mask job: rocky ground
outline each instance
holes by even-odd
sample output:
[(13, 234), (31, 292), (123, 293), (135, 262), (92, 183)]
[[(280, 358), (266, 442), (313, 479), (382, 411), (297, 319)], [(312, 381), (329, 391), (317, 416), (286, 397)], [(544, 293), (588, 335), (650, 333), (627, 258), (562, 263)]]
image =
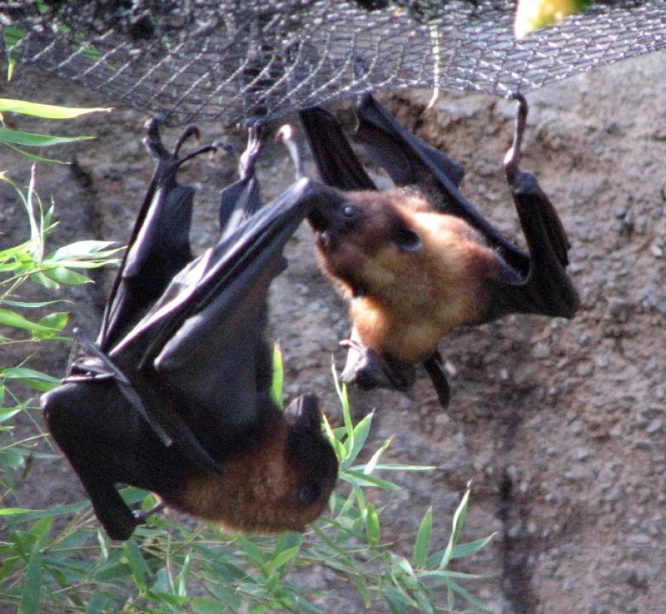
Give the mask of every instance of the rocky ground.
[[(522, 162), (523, 169), (534, 171), (560, 213), (572, 242), (570, 270), (582, 297), (582, 309), (572, 322), (521, 315), (449, 335), (439, 345), (451, 375), (452, 399), (449, 411), (442, 412), (427, 380), (421, 378), (410, 396), (386, 392), (352, 393), (353, 405), (359, 415), (376, 407), (372, 449), (392, 436), (388, 456), (394, 461), (437, 465), (434, 472), (396, 476), (404, 490), (391, 496), (376, 495), (383, 510), (384, 536), (409, 553), (423, 512), (432, 505), (440, 544), (446, 540), (451, 515), (467, 483), (472, 480), (472, 500), (465, 537), (474, 540), (497, 530), (498, 538), (465, 568), (493, 576), (477, 591), (498, 613), (657, 612), (666, 610), (665, 500), (666, 342), (666, 183), (663, 170), (666, 153), (666, 92), (662, 86), (666, 55), (654, 54), (553, 84), (529, 95), (531, 109)], [(121, 109), (71, 125), (69, 132), (97, 134), (98, 139), (68, 148), (77, 155), (80, 173), (60, 165), (39, 169), (38, 186), (41, 195), (53, 194), (60, 226), (54, 236), (56, 244), (84, 238), (126, 239), (138, 201), (153, 169), (138, 138), (145, 115)], [(441, 95), (434, 109), (424, 112), (430, 91), (381, 97), (402, 123), (465, 165), (464, 193), (513, 240), (523, 240), (500, 165), (512, 133), (514, 106), (490, 97)], [(333, 417), (338, 412), (330, 377), (331, 354), (340, 367), (343, 356), (336, 343), (348, 330), (345, 307), (315, 268), (310, 230), (303, 226), (289, 246), (290, 270), (275, 283), (272, 293), (272, 323), (286, 353), (287, 394), (316, 391)], [(20, 493), (23, 504), (44, 507), (83, 495), (64, 460), (37, 464)], [(100, 101), (72, 86), (45, 79), (25, 69), (3, 95), (41, 99), (76, 105)], [(203, 191), (198, 203), (214, 203), (216, 191), (233, 178), (233, 165), (219, 173), (220, 162), (200, 158), (185, 175)], [(270, 144), (259, 166), (265, 197), (274, 195), (292, 180), (292, 169), (281, 148)], [(95, 287), (71, 291), (75, 324), (96, 331), (108, 280)], [(0, 246), (24, 240), (26, 229), (21, 206), (6, 187), (0, 187)], [(64, 372), (68, 349), (44, 351), (29, 363), (57, 375)], [(204, 246), (217, 214), (212, 206), (198, 208), (195, 243)], [(229, 138), (242, 147), (243, 135), (204, 125), (205, 140)], [(3, 152), (2, 169), (8, 168), (19, 181), (28, 177), (14, 157)], [(18, 347), (16, 356), (3, 355), (3, 366), (24, 356), (33, 348)], [(340, 611), (358, 607), (350, 592)], [(332, 587), (336, 579), (325, 576), (321, 580)], [(20, 121), (23, 130), (36, 126)]]

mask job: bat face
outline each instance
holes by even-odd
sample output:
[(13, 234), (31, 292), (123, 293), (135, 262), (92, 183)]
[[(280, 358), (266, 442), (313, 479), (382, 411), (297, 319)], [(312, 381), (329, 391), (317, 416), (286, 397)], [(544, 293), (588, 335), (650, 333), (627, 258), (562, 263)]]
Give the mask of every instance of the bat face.
[(252, 169), (259, 145), (259, 134), (251, 131), (248, 154), (241, 160), (240, 180), (222, 194), (219, 240), (198, 258), (192, 259), (188, 237), (193, 191), (177, 182), (177, 170), (184, 161), (211, 148), (205, 148), (181, 159), (177, 153), (184, 139), (197, 131), (188, 129), (171, 154), (162, 145), (155, 122), (150, 122), (146, 143), (158, 166), (140, 210), (129, 246), (109, 299), (98, 343), (81, 339), (88, 356), (75, 364), (61, 386), (42, 397), (45, 420), (51, 433), (83, 483), (98, 518), (112, 539), (127, 539), (145, 518), (129, 509), (116, 490), (119, 484), (132, 485), (158, 493), (164, 504), (233, 529), (266, 532), (300, 529), (320, 515), (335, 485), (338, 465), (335, 453), (321, 431), (322, 418), (314, 397), (300, 397), (283, 413), (271, 399), (272, 349), (266, 337), (268, 314), (267, 297), (270, 283), (284, 268), (283, 247), (312, 207), (313, 182), (301, 179), (264, 207)]
[(308, 219), (316, 234), (316, 249), (321, 268), (350, 302), (350, 314), (361, 342), (374, 351), (401, 361), (414, 362), (426, 359), (434, 353), (439, 339), (452, 328), (484, 320), (484, 280), (501, 276), (501, 266), (494, 252), (485, 243), (484, 237), (463, 220), (454, 216), (435, 212), (425, 197), (415, 192), (393, 190), (386, 192), (338, 192), (322, 198)]
[(513, 146), (505, 159), (506, 176), (529, 250), (525, 252), (509, 242), (458, 190), (463, 171), (461, 166), (403, 129), (370, 95), (359, 100), (357, 136), (377, 164), (384, 168), (399, 189), (379, 192), (364, 169), (334, 117), (320, 107), (301, 111), (301, 118), (321, 179), (334, 190), (321, 192), (317, 206), (308, 218), (316, 234), (316, 246), (320, 267), (350, 302), (350, 316), (353, 323), (344, 381), (360, 381), (365, 388), (377, 385), (405, 389), (413, 379), (410, 363), (422, 362), (444, 406), (448, 399), (448, 388), (437, 349), (437, 341), (453, 327), (486, 322), (511, 313), (532, 313), (555, 317), (573, 317), (579, 305), (578, 295), (567, 273), (569, 243), (558, 214), (533, 175), (518, 169), (518, 154), (527, 116), (526, 100), (518, 94), (519, 109)]

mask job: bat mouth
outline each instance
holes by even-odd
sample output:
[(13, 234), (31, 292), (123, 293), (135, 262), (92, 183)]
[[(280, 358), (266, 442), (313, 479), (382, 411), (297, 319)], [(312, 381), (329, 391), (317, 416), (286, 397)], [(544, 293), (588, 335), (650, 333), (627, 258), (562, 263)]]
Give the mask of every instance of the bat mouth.
[(322, 212), (320, 208), (314, 208), (308, 216), (307, 219), (313, 229), (317, 234), (321, 234), (328, 230), (331, 224), (330, 219)]
[(315, 243), (318, 248), (324, 251), (330, 251), (331, 247), (331, 235), (330, 231), (331, 227), (331, 220), (318, 209), (314, 209), (307, 218), (309, 223), (315, 234)]

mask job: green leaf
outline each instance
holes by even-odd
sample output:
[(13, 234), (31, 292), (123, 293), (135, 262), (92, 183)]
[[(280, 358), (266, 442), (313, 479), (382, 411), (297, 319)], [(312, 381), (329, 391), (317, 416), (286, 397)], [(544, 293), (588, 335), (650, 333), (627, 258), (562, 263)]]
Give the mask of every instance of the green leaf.
[(60, 383), (59, 379), (33, 369), (22, 367), (11, 367), (13, 368), (0, 369), (0, 377), (7, 379), (13, 379), (22, 380), (27, 379), (38, 380), (53, 383)]
[(413, 562), (416, 567), (423, 567), (426, 563), (430, 548), (432, 532), (432, 506), (426, 512), (420, 524), (417, 534), (413, 555)]
[(382, 587), (382, 595), (390, 607), (392, 612), (403, 614), (413, 607), (418, 605), (403, 591), (396, 587), (388, 585)]
[(47, 332), (34, 331), (32, 336), (36, 339), (46, 339), (54, 337), (59, 332), (69, 323), (69, 312), (55, 312), (45, 316), (39, 320), (38, 325), (47, 327), (51, 330)]
[(470, 492), (469, 488), (465, 493), (454, 515), (452, 526), (452, 532), (450, 538), (439, 566), (440, 570), (445, 569), (448, 565), (450, 561), (455, 547), (464, 526)]
[(86, 114), (103, 112), (108, 113), (112, 111), (112, 108), (80, 108), (43, 104), (20, 100), (8, 99), (0, 99), (0, 112), (11, 112), (41, 117), (47, 119), (72, 119)]
[(497, 533), (493, 533), (486, 538), (463, 544), (456, 545), (451, 556), (451, 559), (457, 559), (472, 555), (481, 550), (497, 535)]
[(25, 31), (21, 28), (17, 28), (12, 26), (3, 26), (2, 34), (7, 51), (10, 51), (12, 47), (16, 45), (21, 39), (25, 35)]
[(93, 139), (93, 136), (64, 137), (60, 136), (30, 133), (18, 131), (2, 127), (0, 127), (0, 143), (14, 144), (17, 145), (35, 147), (48, 147), (67, 143)]
[(419, 577), (426, 577), (441, 580), (454, 578), (463, 580), (478, 579), (484, 578), (486, 576), (475, 574), (469, 574), (464, 572), (460, 572), (448, 570), (433, 570), (429, 571), (423, 571), (418, 573)]
[(194, 599), (191, 604), (194, 614), (223, 614), (229, 611), (226, 604), (212, 599), (199, 597)]
[(60, 286), (56, 282), (49, 278), (41, 272), (38, 272), (30, 275), (30, 279), (35, 283), (41, 285), (50, 290), (58, 290)]
[(124, 247), (118, 247), (116, 242), (110, 241), (85, 240), (72, 243), (57, 249), (50, 253), (47, 259), (49, 262), (68, 260), (86, 259), (92, 257), (104, 257), (121, 251)]
[(0, 516), (8, 516), (12, 515), (28, 513), (32, 511), (32, 510), (24, 508), (0, 508)]
[(400, 486), (372, 475), (368, 475), (350, 468), (345, 471), (340, 477), (342, 480), (347, 481), (362, 488), (375, 487), (391, 491), (396, 491), (400, 490)]
[(90, 278), (89, 278), (84, 275), (63, 267), (57, 267), (53, 268), (48, 268), (43, 271), (44, 275), (58, 283), (69, 285), (77, 285), (91, 282)]
[(367, 534), (368, 541), (371, 546), (378, 546), (381, 536), (381, 532), (379, 518), (376, 508), (373, 503), (368, 503), (365, 510), (366, 536)]
[[(8, 408), (2, 407), (4, 401), (4, 397), (6, 388), (4, 385), (0, 385), (0, 423), (4, 422), (10, 419), (14, 416), (22, 411), (20, 408), (13, 408), (15, 407)], [(2, 377), (1, 373), (0, 377)]]
[(132, 572), (132, 576), (137, 586), (140, 590), (144, 591), (148, 588), (147, 578), (150, 574), (150, 571), (141, 551), (138, 547), (135, 540), (132, 538), (123, 543), (123, 550), (126, 556), (129, 565)]
[(289, 563), (300, 551), (300, 545), (292, 548), (284, 550), (271, 560), (268, 567), (270, 571), (276, 570), (281, 567)]
[(28, 563), (23, 581), (21, 599), (18, 610), (18, 614), (38, 614), (41, 596), (41, 589), (42, 585), (41, 578), (42, 559), (40, 547), (40, 541), (36, 540), (33, 546)]
[(464, 599), (468, 602), (476, 606), (482, 613), (492, 614), (492, 610), (485, 604), (479, 599), (472, 594), (467, 590), (458, 584), (450, 580), (450, 585), (453, 591), (458, 594)]
[[(36, 155), (30, 152), (26, 151), (7, 142), (4, 142), (3, 144), (23, 156), (35, 162), (44, 163), (69, 164), (71, 163), (61, 160), (48, 158), (41, 156)], [(0, 144), (2, 141), (0, 139)]]
[(465, 493), (454, 515), (453, 522), (453, 537), (454, 545), (458, 541), (464, 527), (470, 493), (469, 488)]
[(51, 328), (31, 321), (27, 319), (20, 314), (11, 310), (0, 309), (0, 324), (25, 330), (41, 332), (53, 332)]
[(85, 609), (85, 614), (102, 614), (109, 611), (109, 599), (105, 596), (101, 590), (96, 590), (89, 599)]
[(237, 534), (237, 541), (249, 559), (259, 565), (263, 565), (266, 561), (266, 556), (263, 550), (242, 534)]
[(45, 316), (39, 320), (39, 324), (59, 331), (63, 329), (67, 324), (69, 320), (69, 312), (54, 312)]
[(363, 472), (368, 475), (372, 474), (375, 470), (381, 457), (386, 450), (390, 446), (391, 440), (387, 439), (383, 444), (373, 455), (368, 462), (364, 468)]
[(284, 372), (282, 354), (280, 346), (278, 342), (274, 343), (273, 358), (273, 373), (270, 392), (272, 401), (282, 410), (284, 406), (283, 395), (283, 388)]
[(372, 412), (365, 416), (352, 430), (353, 435), (348, 439), (347, 444), (348, 454), (345, 460), (347, 465), (355, 461), (359, 453), (364, 446), (367, 440), (372, 422), (373, 414)]

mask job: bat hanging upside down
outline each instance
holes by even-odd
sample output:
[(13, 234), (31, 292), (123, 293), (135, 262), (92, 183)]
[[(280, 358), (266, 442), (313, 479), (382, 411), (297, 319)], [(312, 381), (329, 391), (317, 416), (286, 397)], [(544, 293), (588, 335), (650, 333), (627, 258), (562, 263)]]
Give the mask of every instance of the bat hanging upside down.
[(437, 347), (440, 338), (455, 327), (484, 323), (510, 313), (531, 313), (572, 318), (579, 306), (578, 294), (565, 271), (569, 242), (554, 207), (539, 186), (535, 176), (518, 168), (520, 146), (527, 116), (527, 103), (522, 95), (516, 94), (519, 105), (513, 144), (505, 159), (505, 170), (529, 252), (524, 252), (506, 239), (458, 192), (463, 173), (461, 166), (403, 129), (369, 94), (361, 98), (357, 111), (358, 125), (356, 134), (376, 163), (386, 170), (397, 187), (380, 193), (363, 168), (334, 117), (320, 107), (301, 111), (301, 119), (322, 181), (333, 189), (317, 192), (317, 205), (307, 218), (316, 234), (316, 251), (321, 268), (349, 302), (353, 325), (343, 381), (356, 381), (363, 389), (381, 386), (406, 390), (415, 382), (414, 363), (423, 363), (445, 408), (449, 402), (449, 389)]
[(74, 364), (61, 386), (42, 397), (47, 426), (86, 488), (98, 518), (112, 539), (127, 539), (150, 512), (134, 513), (120, 496), (116, 484), (123, 483), (154, 491), (170, 507), (236, 530), (270, 532), (301, 529), (322, 513), (337, 479), (337, 458), (321, 430), (321, 416), (315, 396), (300, 396), (283, 413), (271, 398), (272, 348), (266, 339), (268, 289), (272, 279), (284, 269), (283, 247), (309, 211), (315, 184), (304, 178), (263, 207), (253, 169), (260, 145), (258, 130), (251, 130), (248, 147), (240, 162), (240, 180), (222, 192), (219, 241), (196, 260), (191, 254), (189, 239), (194, 189), (177, 182), (177, 171), (183, 163), (214, 145), (179, 158), (180, 146), (198, 130), (189, 128), (170, 154), (161, 143), (156, 120), (149, 121), (145, 143), (158, 164), (137, 219), (122, 266), (111, 291), (97, 343), (81, 339), (88, 356)]

